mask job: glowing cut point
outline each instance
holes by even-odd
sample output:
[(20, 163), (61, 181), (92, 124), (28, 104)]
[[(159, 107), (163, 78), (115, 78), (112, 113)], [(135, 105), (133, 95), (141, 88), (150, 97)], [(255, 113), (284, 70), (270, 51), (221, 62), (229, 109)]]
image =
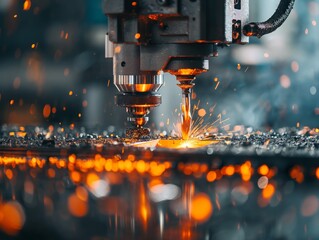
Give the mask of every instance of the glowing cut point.
[(176, 149), (179, 149), (188, 148), (192, 149), (197, 148), (201, 148), (209, 145), (216, 144), (220, 141), (214, 140), (203, 140), (192, 139), (188, 140), (159, 140), (157, 147)]

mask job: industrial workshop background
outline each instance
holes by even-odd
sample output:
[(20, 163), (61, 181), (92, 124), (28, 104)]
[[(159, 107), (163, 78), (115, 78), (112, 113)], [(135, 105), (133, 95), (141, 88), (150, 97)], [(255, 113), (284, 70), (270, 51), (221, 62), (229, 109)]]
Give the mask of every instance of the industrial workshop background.
[[(107, 30), (107, 21), (102, 9), (102, 2), (98, 0), (71, 0), (67, 1), (49, 0), (0, 0), (0, 124), (48, 125), (53, 124), (78, 124), (88, 126), (108, 126), (109, 130), (123, 125), (125, 121), (125, 111), (114, 104), (114, 96), (117, 92), (112, 83), (112, 63), (105, 59), (105, 34)], [(243, 125), (258, 128), (276, 128), (284, 126), (303, 126), (318, 127), (319, 113), (319, 4), (318, 0), (298, 0), (290, 17), (279, 30), (260, 39), (251, 39), (251, 44), (244, 46), (232, 46), (219, 52), (219, 56), (210, 62), (211, 71), (198, 77), (193, 95), (194, 103), (206, 109), (214, 109), (213, 115), (222, 114), (222, 118), (227, 119), (230, 125)], [(151, 126), (171, 130), (177, 118), (176, 109), (180, 109), (180, 92), (173, 77), (166, 76), (164, 85), (160, 91), (163, 96), (163, 104), (152, 112)], [(265, 20), (271, 15), (278, 4), (279, 0), (256, 0), (251, 2), (250, 18), (257, 21)]]

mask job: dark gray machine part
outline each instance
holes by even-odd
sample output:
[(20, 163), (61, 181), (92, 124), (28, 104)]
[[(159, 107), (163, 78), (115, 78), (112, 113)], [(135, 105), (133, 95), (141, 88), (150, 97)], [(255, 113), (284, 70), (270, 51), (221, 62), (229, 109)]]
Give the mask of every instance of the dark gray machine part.
[[(137, 129), (147, 123), (147, 115), (152, 108), (160, 104), (161, 100), (157, 93), (163, 83), (162, 72), (168, 72), (176, 76), (180, 82), (179, 87), (184, 88), (190, 86), (197, 75), (208, 70), (208, 61), (209, 57), (218, 55), (217, 50), (218, 46), (226, 46), (232, 44), (245, 44), (249, 42), (248, 33), (243, 31), (244, 26), (248, 26), (249, 10), (249, 0), (135, 0), (104, 0), (104, 9), (109, 21), (109, 28), (106, 40), (106, 57), (113, 57), (114, 83), (120, 92), (116, 99), (117, 104), (126, 108), (129, 115), (128, 119)], [(280, 18), (277, 10), (273, 18)], [(156, 101), (153, 96), (157, 96)], [(151, 98), (151, 102), (146, 101)]]

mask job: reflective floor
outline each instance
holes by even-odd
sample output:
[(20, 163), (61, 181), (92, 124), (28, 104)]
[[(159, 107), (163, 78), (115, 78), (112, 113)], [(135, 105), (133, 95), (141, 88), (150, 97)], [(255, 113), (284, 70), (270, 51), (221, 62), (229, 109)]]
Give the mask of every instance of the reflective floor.
[[(257, 133), (249, 145), (247, 141), (238, 142), (248, 135), (234, 136), (197, 149), (169, 149), (161, 147), (139, 148), (121, 144), (115, 144), (114, 138), (106, 137), (102, 139), (97, 136), (82, 141), (81, 145), (62, 147), (56, 136), (50, 140), (41, 140), (41, 146), (26, 146), (15, 144), (17, 132), (10, 135), (2, 132), (0, 152), (0, 193), (1, 197), (0, 214), (0, 239), (142, 239), (218, 239), (319, 239), (319, 163), (316, 156), (317, 138), (316, 133), (287, 134), (284, 147), (291, 146), (290, 151), (271, 151), (272, 141), (277, 141), (280, 134), (271, 133), (274, 137), (265, 140), (268, 147), (264, 152), (257, 151)], [(31, 137), (29, 131), (22, 139), (30, 143), (25, 136)], [(302, 148), (299, 143), (293, 148), (296, 142), (306, 143)], [(9, 139), (14, 146), (7, 146)], [(79, 139), (74, 139), (73, 144), (78, 143)], [(265, 146), (265, 142), (261, 142), (259, 146)], [(270, 136), (263, 132), (263, 136)]]
[(267, 132), (254, 131), (232, 132), (212, 136), (210, 140), (189, 142), (184, 146), (179, 139), (156, 139), (145, 142), (131, 142), (115, 135), (101, 132), (91, 133), (74, 129), (48, 128), (3, 127), (0, 136), (0, 239), (155, 239), (215, 239), (319, 239), (319, 233), (319, 133), (318, 129), (283, 129)]

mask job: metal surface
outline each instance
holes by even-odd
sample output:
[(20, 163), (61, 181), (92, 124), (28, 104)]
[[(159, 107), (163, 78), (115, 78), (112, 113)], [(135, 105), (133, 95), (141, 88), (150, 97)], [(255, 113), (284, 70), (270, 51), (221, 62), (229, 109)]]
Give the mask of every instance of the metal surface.
[(127, 93), (136, 93), (153, 92), (157, 92), (163, 84), (164, 82), (162, 73), (158, 75), (115, 75), (114, 78), (114, 84), (120, 92)]
[(112, 239), (117, 240), (140, 239), (144, 240), (153, 239), (159, 240), (178, 239), (243, 239), (318, 239), (317, 223), (319, 214), (318, 186), (319, 172), (319, 137), (317, 129), (282, 129), (277, 132), (254, 132), (219, 134), (218, 141), (207, 142), (207, 146), (199, 144), (197, 149), (189, 149), (185, 146), (179, 149), (168, 149), (186, 142), (178, 140), (172, 146), (169, 139), (162, 142), (162, 146), (147, 148), (137, 148), (119, 138), (107, 136), (98, 131), (94, 133), (67, 129), (63, 132), (51, 132), (50, 138), (45, 138), (48, 130), (34, 131), (29, 129), (25, 132), (8, 128), (0, 134), (1, 209), (0, 232), (1, 239)]

